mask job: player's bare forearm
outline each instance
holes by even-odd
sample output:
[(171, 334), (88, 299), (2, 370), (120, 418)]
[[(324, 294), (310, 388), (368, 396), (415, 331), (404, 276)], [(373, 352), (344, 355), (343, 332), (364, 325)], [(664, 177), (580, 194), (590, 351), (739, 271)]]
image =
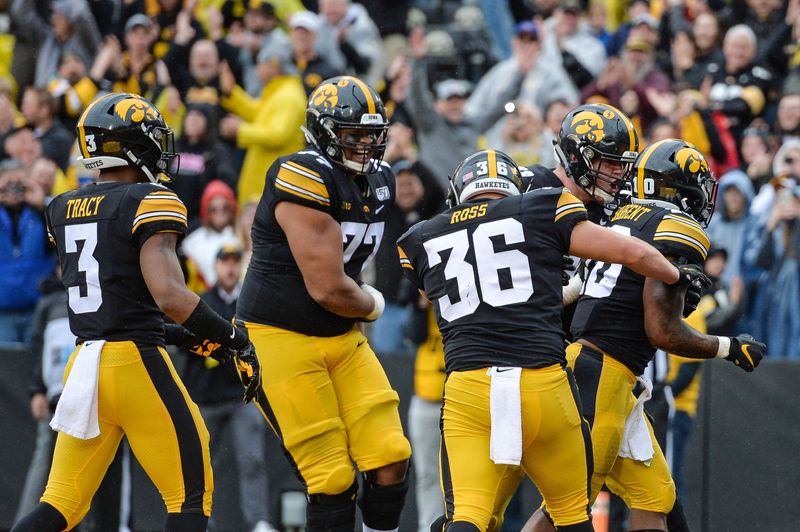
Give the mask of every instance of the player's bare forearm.
[(599, 226), (591, 222), (585, 222), (576, 226), (572, 233), (570, 244), (569, 253), (576, 256), (624, 265), (639, 274), (669, 284), (674, 284), (679, 280), (680, 276), (678, 269), (657, 250), (652, 246), (643, 241), (633, 237), (620, 234), (610, 229)]
[(154, 234), (145, 241), (140, 251), (140, 266), (144, 280), (156, 303), (163, 312), (177, 323), (183, 323), (198, 305), (199, 297), (188, 289), (176, 254), (177, 234), (165, 232)]
[(669, 286), (648, 277), (645, 281), (643, 295), (645, 330), (652, 345), (667, 352), (690, 358), (705, 359), (716, 357), (719, 344), (717, 337), (703, 334), (686, 324), (682, 317), (683, 304), (687, 285)]
[(344, 265), (341, 227), (329, 214), (289, 202), (280, 202), (275, 209), (276, 219), (286, 235), (293, 256), (302, 274), (305, 286), (311, 298), (328, 311), (343, 317), (354, 318), (362, 318), (370, 314), (375, 306), (375, 300), (369, 295), (363, 292), (355, 281), (345, 274)]

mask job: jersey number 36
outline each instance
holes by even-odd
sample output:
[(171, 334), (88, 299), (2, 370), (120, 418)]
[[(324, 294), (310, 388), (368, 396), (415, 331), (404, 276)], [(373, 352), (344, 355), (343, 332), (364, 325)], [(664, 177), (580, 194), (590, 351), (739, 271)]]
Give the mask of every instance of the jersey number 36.
[[(467, 229), (440, 236), (424, 242), (429, 267), (433, 268), (441, 263), (443, 251), (452, 250), (444, 266), (444, 275), (447, 280), (456, 279), (460, 300), (454, 304), (447, 294), (437, 299), (441, 317), (450, 322), (474, 312), (482, 301), (494, 307), (526, 302), (534, 293), (528, 257), (519, 250), (507, 250), (496, 253), (491, 238), (503, 236), (507, 245), (525, 242), (523, 225), (512, 217), (480, 224), (474, 230), (470, 238)], [(511, 286), (503, 288), (500, 282), (500, 272), (503, 268), (510, 271)], [(470, 246), (471, 239), (475, 265), (470, 264), (466, 259)]]

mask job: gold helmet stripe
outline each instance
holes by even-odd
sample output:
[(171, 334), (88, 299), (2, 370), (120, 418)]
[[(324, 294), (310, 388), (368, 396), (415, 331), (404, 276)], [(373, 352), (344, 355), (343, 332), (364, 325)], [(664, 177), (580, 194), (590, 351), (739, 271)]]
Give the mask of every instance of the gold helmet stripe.
[(661, 144), (675, 139), (663, 139), (649, 146), (641, 153), (640, 158), (637, 162), (637, 174), (636, 193), (638, 199), (645, 199), (644, 184), (645, 167), (648, 160)]
[(86, 118), (97, 103), (114, 93), (112, 93), (98, 98), (91, 102), (81, 116), (76, 126), (78, 134), (80, 151), (82, 156), (85, 158), (91, 157), (86, 144), (85, 132), (84, 125)]
[(347, 77), (351, 80), (361, 89), (364, 94), (367, 101), (368, 110), (369, 114), (376, 114), (376, 104), (369, 87), (362, 81), (358, 78), (354, 77)]
[(488, 176), (492, 178), (498, 177), (497, 172), (496, 151), (490, 148), (487, 152)]
[(630, 119), (627, 115), (617, 108), (609, 104), (605, 104), (609, 107), (617, 112), (627, 127), (629, 138), (629, 151), (637, 151), (635, 144), (635, 129)]

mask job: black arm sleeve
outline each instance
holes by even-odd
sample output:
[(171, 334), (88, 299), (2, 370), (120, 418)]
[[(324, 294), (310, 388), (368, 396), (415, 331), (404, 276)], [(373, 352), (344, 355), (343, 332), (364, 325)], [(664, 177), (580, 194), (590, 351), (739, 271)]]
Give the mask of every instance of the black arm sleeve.
[(245, 329), (243, 328), (234, 327), (231, 323), (226, 321), (214, 311), (201, 299), (192, 313), (182, 325), (187, 329), (200, 337), (208, 339), (231, 348), (238, 351), (246, 348), (249, 342), (249, 338)]

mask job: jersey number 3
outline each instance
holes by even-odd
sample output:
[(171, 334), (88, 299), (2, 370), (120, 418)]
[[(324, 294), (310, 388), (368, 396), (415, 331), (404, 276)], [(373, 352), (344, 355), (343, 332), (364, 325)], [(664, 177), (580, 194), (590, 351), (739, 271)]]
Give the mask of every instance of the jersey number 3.
[[(85, 273), (85, 287), (79, 286), (69, 286), (68, 291), (68, 303), (73, 312), (77, 314), (96, 312), (102, 304), (102, 293), (99, 280), (99, 264), (93, 255), (97, 242), (97, 223), (84, 223), (86, 224), (69, 225), (65, 226), (65, 250), (67, 254), (80, 252), (77, 260), (78, 273)], [(79, 240), (83, 242), (83, 246), (79, 250), (78, 245)], [(86, 295), (80, 295), (83, 287)]]
[[(507, 245), (521, 243), (525, 240), (523, 226), (518, 220), (508, 218), (480, 224), (472, 233), (472, 244), (475, 260), (474, 266), (465, 260), (470, 247), (470, 239), (467, 229), (444, 235), (424, 242), (429, 267), (432, 268), (441, 263), (443, 251), (452, 250), (444, 267), (445, 279), (456, 279), (460, 300), (454, 304), (447, 294), (437, 299), (441, 317), (450, 322), (474, 312), (482, 301), (494, 307), (526, 302), (534, 293), (529, 261), (525, 254), (518, 250), (495, 252), (491, 238), (503, 236)], [(500, 270), (509, 270), (512, 286), (502, 288), (500, 280)], [(479, 282), (476, 284), (476, 270)], [(480, 295), (478, 291), (478, 283), (480, 287)]]

